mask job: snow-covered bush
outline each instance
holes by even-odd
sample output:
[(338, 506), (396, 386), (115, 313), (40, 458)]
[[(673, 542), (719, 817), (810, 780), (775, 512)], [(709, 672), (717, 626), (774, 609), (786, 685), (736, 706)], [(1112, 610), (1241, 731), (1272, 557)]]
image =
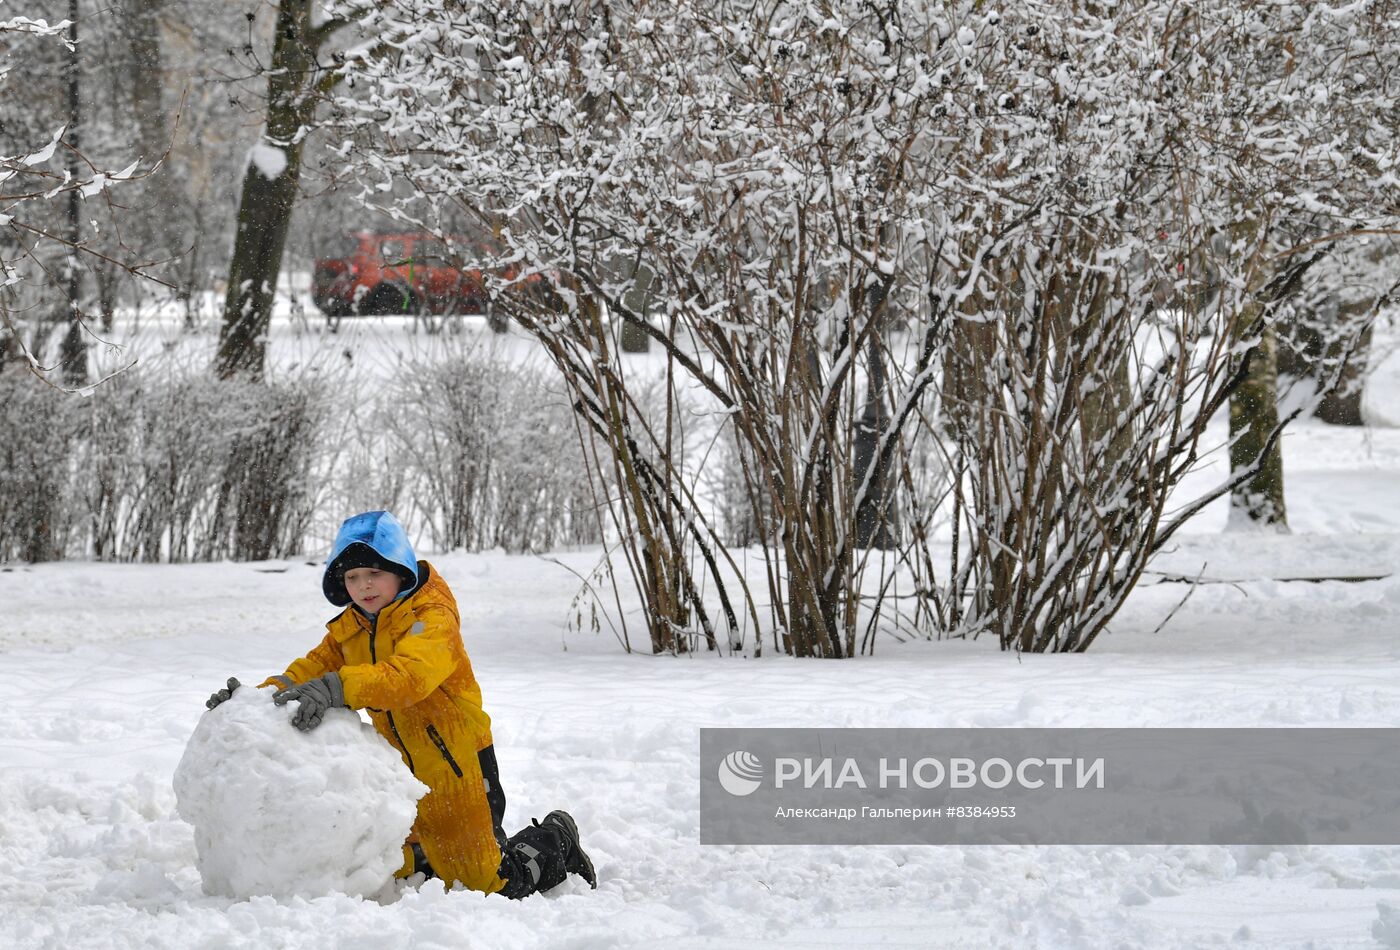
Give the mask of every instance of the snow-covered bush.
[(315, 463), (321, 459), (327, 431), (324, 392), (314, 381), (262, 385), (219, 381), (198, 373), (151, 377), (133, 369), (110, 381), (92, 398), (77, 402), (16, 372), (0, 373), (0, 403), (5, 406), (6, 437), (0, 485), (0, 559), (44, 560), (83, 555), (122, 561), (257, 560), (299, 553), (317, 500)]
[(302, 732), (290, 725), (290, 708), (272, 704), (272, 691), (244, 687), (200, 719), (177, 768), (173, 780), (180, 817), (192, 826), (205, 894), (237, 898), (262, 896), (310, 898), (335, 893), (369, 897), (382, 889), (403, 863), (402, 846), (416, 818), (416, 803), (427, 791), (385, 741), (352, 711), (332, 709), (315, 731)]
[[(552, 371), (477, 352), (440, 362), (413, 363), (391, 384), (364, 398), (346, 398), (340, 383), (311, 372), (270, 382), (222, 381), (196, 370), (132, 368), (103, 385), (91, 399), (75, 401), (19, 372), (0, 372), (0, 397), (8, 436), (0, 455), (0, 560), (43, 560), (82, 556), (117, 561), (263, 560), (319, 551), (316, 516), (338, 518), (347, 510), (386, 507), (403, 509), (436, 550), (504, 548), (517, 553), (598, 542), (602, 524), (593, 495), (606, 490), (585, 460), (578, 430)], [(372, 439), (345, 438), (366, 429), (378, 434)]]
[(599, 539), (599, 524), (577, 430), (557, 377), (548, 368), (516, 364), (479, 349), (442, 362), (409, 364), (382, 396), (374, 412), (386, 439), (374, 449), (398, 480), (394, 487), (417, 512), (414, 520), (428, 531), (437, 550), (499, 548), (512, 552), (545, 551), (559, 545), (591, 543)]
[[(1361, 4), (1342, 10), (1307, 4), (1187, 6), (1143, 0), (1126, 5), (1085, 4), (1048, 17), (1030, 6), (972, 15), (965, 22), (952, 106), (977, 131), (946, 147), (950, 170), (962, 169), (945, 193), (959, 274), (940, 396), (951, 431), (950, 457), (962, 478), (969, 575), (949, 591), (967, 633), (990, 632), (1008, 649), (1085, 650), (1112, 618), (1152, 557), (1206, 502), (1259, 474), (1283, 425), (1268, 425), (1250, 438), (1262, 450), (1235, 468), (1231, 480), (1194, 499), (1171, 495), (1205, 449), (1205, 427), (1267, 355), (1276, 308), (1308, 268), (1338, 245), (1393, 222), (1396, 208), (1376, 201), (1374, 175), (1396, 161), (1395, 46), (1385, 40), (1400, 13), (1389, 5)], [(1157, 310), (1152, 298), (1164, 280), (1173, 283), (1175, 310)], [(1242, 412), (1232, 412), (1232, 431), (1256, 429)], [(1309, 218), (1320, 241), (1287, 225)]]
[(76, 519), (71, 472), (81, 443), (76, 431), (81, 407), (51, 388), (39, 385), (29, 376), (9, 368), (0, 373), (0, 404), (3, 408), (4, 429), (0, 444), (0, 561), (43, 561), (64, 558)]
[[(1007, 650), (1084, 650), (1107, 625), (1157, 549), (1218, 490), (1169, 512), (1166, 501), (1202, 453), (1205, 425), (1241, 384), (1299, 270), (1361, 232), (1393, 228), (1398, 209), (1377, 190), (1395, 184), (1398, 10), (1391, 4), (1182, 4), (1166, 0), (1121, 3), (839, 2), (649, 0), (406, 2), (376, 7), (363, 24), (383, 45), (346, 60), (351, 92), (337, 101), (345, 155), (361, 172), (367, 201), (410, 221), (471, 219), (498, 243), (477, 252), (498, 296), (563, 371), (582, 421), (603, 438), (623, 479), (614, 500), (657, 568), (637, 573), (656, 644), (670, 643), (679, 535), (715, 537), (690, 499), (666, 491), (684, 479), (653, 470), (665, 447), (644, 437), (607, 319), (647, 328), (674, 373), (728, 415), (752, 465), (746, 494), (773, 511), (768, 600), (787, 647), (799, 655), (844, 656), (856, 650), (858, 606), (872, 564), (919, 563), (930, 602), (928, 634), (991, 635)], [(941, 579), (925, 542), (903, 527), (901, 558), (868, 560), (861, 523), (912, 504), (895, 490), (907, 454), (925, 439), (939, 440), (958, 530)], [(649, 321), (627, 308), (643, 276), (657, 309)], [(547, 276), (558, 299), (523, 294), (522, 272)], [(1235, 472), (1237, 485), (1257, 474), (1267, 451)], [(865, 417), (874, 421), (864, 456), (855, 442)], [(1255, 441), (1267, 450), (1281, 427), (1268, 425)], [(1297, 219), (1324, 237), (1298, 240)], [(1154, 297), (1183, 305), (1159, 312)]]

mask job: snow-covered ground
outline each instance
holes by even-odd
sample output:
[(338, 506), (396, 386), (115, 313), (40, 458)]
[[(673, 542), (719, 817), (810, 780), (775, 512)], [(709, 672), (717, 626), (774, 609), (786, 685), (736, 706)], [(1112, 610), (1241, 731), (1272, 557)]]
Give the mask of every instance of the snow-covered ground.
[[(598, 563), (598, 549), (542, 557), (423, 552), (449, 580), (462, 608), (465, 639), (486, 697), (509, 803), (507, 831), (558, 806), (574, 813), (601, 879), (595, 893), (574, 878), (551, 893), (518, 903), (427, 884), (386, 905), (344, 896), (239, 902), (202, 895), (191, 829), (177, 818), (170, 778), (210, 694), (229, 674), (256, 681), (313, 645), (332, 611), (319, 594), (319, 566), (301, 561), (173, 566), (62, 564), (0, 567), (0, 948), (187, 947), (427, 948), (760, 947), (1399, 947), (1400, 848), (1046, 847), (723, 847), (698, 844), (698, 730), (704, 726), (1394, 726), (1400, 723), (1400, 429), (1343, 430), (1303, 423), (1284, 439), (1292, 536), (1223, 535), (1224, 506), (1209, 510), (1154, 569), (1218, 582), (1191, 588), (1152, 574), (1088, 655), (1011, 657), (988, 642), (879, 642), (875, 656), (836, 662), (624, 654), (611, 634), (567, 629), (578, 579)], [(1367, 409), (1379, 423), (1400, 422), (1400, 360), (1379, 368)], [(1364, 582), (1283, 580), (1316, 575), (1389, 577)], [(1221, 476), (1218, 459), (1200, 482)]]

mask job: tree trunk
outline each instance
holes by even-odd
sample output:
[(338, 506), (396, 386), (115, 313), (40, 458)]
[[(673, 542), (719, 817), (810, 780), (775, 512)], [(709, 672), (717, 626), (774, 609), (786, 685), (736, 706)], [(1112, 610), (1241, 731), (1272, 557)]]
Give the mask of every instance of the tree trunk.
[(1278, 370), (1280, 375), (1306, 381), (1318, 388), (1331, 384), (1321, 395), (1313, 416), (1329, 424), (1358, 426), (1363, 424), (1361, 407), (1372, 336), (1371, 327), (1364, 323), (1377, 303), (1372, 299), (1363, 299), (1350, 304), (1339, 304), (1334, 298), (1323, 300), (1315, 310), (1296, 317), (1283, 328), (1278, 351)]
[(1338, 308), (1335, 331), (1324, 349), (1323, 372), (1337, 375), (1336, 384), (1325, 393), (1315, 412), (1316, 417), (1328, 424), (1354, 426), (1363, 425), (1362, 406), (1365, 379), (1372, 339), (1372, 328), (1368, 323), (1357, 334), (1356, 327), (1368, 318), (1375, 305), (1375, 300), (1367, 299)]
[(871, 485), (856, 510), (856, 547), (892, 550), (896, 547), (897, 515), (893, 502), (895, 480), (891, 471), (892, 454), (878, 458), (879, 442), (890, 422), (890, 415), (884, 401), (884, 363), (878, 335), (872, 334), (869, 341), (869, 370), (865, 407), (856, 424), (853, 475), (856, 492), (867, 479)]
[(0, 287), (0, 373), (5, 372), (9, 366), (14, 365), (17, 369), (27, 366), (19, 334), (19, 327), (14, 325), (12, 318), (15, 308), (15, 295), (13, 286)]
[(1280, 376), (1315, 382), (1320, 378), (1319, 366), (1325, 346), (1320, 324), (1327, 308), (1325, 304), (1314, 310), (1305, 309), (1301, 312), (1289, 315), (1278, 323), (1277, 334), (1277, 368)]
[[(140, 136), (141, 157), (147, 161), (153, 161), (163, 154), (170, 143), (169, 128), (162, 95), (165, 82), (159, 18), (166, 0), (126, 0), (123, 20), (131, 66), (130, 85), (135, 119)], [(168, 176), (158, 173), (152, 180), (168, 182)]]
[[(168, 0), (124, 0), (121, 22), (127, 49), (129, 87), (140, 158), (146, 163), (156, 163), (172, 148), (171, 125), (163, 95), (166, 84), (161, 18)], [(162, 261), (161, 270), (179, 283), (177, 260), (189, 248), (195, 229), (188, 195), (169, 167), (162, 165), (132, 187), (134, 199), (142, 206), (143, 233), (139, 235), (145, 259)]]
[[(83, 338), (81, 303), (81, 272), (77, 258), (81, 235), (81, 222), (78, 191), (75, 187), (68, 193), (69, 239), (71, 245), (66, 256), (65, 267), (68, 301), (68, 321), (61, 348), (61, 362), (64, 380), (67, 385), (77, 387), (88, 383), (86, 348)], [(72, 178), (81, 178), (80, 153), (80, 47), (78, 43), (79, 0), (69, 0), (69, 19), (68, 42), (70, 46), (68, 66), (68, 92), (69, 124), (67, 134), (67, 171)]]
[(266, 128), (250, 158), (245, 172), (215, 368), (220, 378), (244, 377), (261, 380), (265, 368), (266, 340), (285, 244), (298, 187), (304, 132), (314, 118), (317, 32), (311, 28), (311, 0), (282, 0), (279, 7), (274, 52), (269, 78)]
[[(1231, 473), (1236, 475), (1258, 464), (1258, 470), (1252, 477), (1231, 491), (1230, 526), (1244, 526), (1265, 527), (1284, 532), (1288, 531), (1284, 498), (1284, 474), (1280, 440), (1276, 439), (1266, 453), (1267, 441), (1278, 425), (1277, 380), (1277, 346), (1274, 328), (1266, 322), (1255, 347), (1244, 357), (1248, 362), (1245, 380), (1231, 396), (1229, 406), (1231, 446), (1230, 451)], [(1248, 326), (1253, 319), (1245, 319), (1243, 325)], [(1257, 305), (1250, 311), (1257, 313)]]
[(995, 349), (995, 324), (981, 318), (979, 306), (989, 306), (978, 293), (972, 293), (968, 298), (962, 310), (951, 315), (948, 343), (943, 352), (943, 393), (941, 417), (944, 432), (959, 444), (968, 447), (970, 456), (977, 457), (976, 436), (980, 421), (980, 414), (987, 398), (987, 366)]
[(106, 261), (101, 261), (94, 270), (99, 314), (101, 326), (104, 333), (111, 333), (113, 329), (118, 293), (120, 270), (116, 265)]
[[(644, 265), (637, 265), (628, 276), (634, 282), (622, 298), (623, 305), (640, 320), (647, 320), (653, 298), (653, 290), (654, 274)], [(648, 352), (651, 340), (650, 335), (641, 327), (629, 322), (624, 322), (621, 328), (620, 345), (623, 352), (632, 353), (643, 353)]]

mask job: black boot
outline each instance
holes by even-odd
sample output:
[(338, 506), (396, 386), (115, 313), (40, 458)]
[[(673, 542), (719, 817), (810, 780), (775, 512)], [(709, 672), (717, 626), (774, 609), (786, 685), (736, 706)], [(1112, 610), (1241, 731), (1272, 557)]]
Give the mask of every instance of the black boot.
[(596, 877), (591, 861), (580, 849), (576, 824), (565, 811), (553, 811), (542, 821), (537, 820), (511, 837), (504, 850), (498, 874), (505, 883), (499, 893), (511, 899), (521, 899), (533, 893), (547, 891), (563, 882), (570, 872), (578, 874), (596, 889)]
[(556, 810), (549, 813), (541, 823), (541, 827), (556, 828), (561, 835), (564, 854), (564, 866), (567, 871), (581, 876), (595, 890), (597, 886), (596, 874), (591, 859), (580, 847), (578, 830), (575, 822), (569, 814), (562, 810)]

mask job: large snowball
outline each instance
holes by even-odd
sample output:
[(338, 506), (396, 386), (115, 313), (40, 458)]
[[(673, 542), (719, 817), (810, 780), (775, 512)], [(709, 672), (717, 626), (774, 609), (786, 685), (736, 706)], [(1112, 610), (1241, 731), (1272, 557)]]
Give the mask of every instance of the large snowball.
[(200, 719), (176, 770), (173, 783), (180, 817), (193, 826), (204, 893), (243, 899), (259, 895), (312, 897), (337, 892), (366, 897), (380, 890), (403, 864), (402, 845), (414, 820), (417, 800), (428, 792), (386, 742), (349, 710), (330, 709), (319, 728), (304, 734), (289, 724), (296, 702), (278, 708), (270, 701), (274, 690), (245, 687)]

